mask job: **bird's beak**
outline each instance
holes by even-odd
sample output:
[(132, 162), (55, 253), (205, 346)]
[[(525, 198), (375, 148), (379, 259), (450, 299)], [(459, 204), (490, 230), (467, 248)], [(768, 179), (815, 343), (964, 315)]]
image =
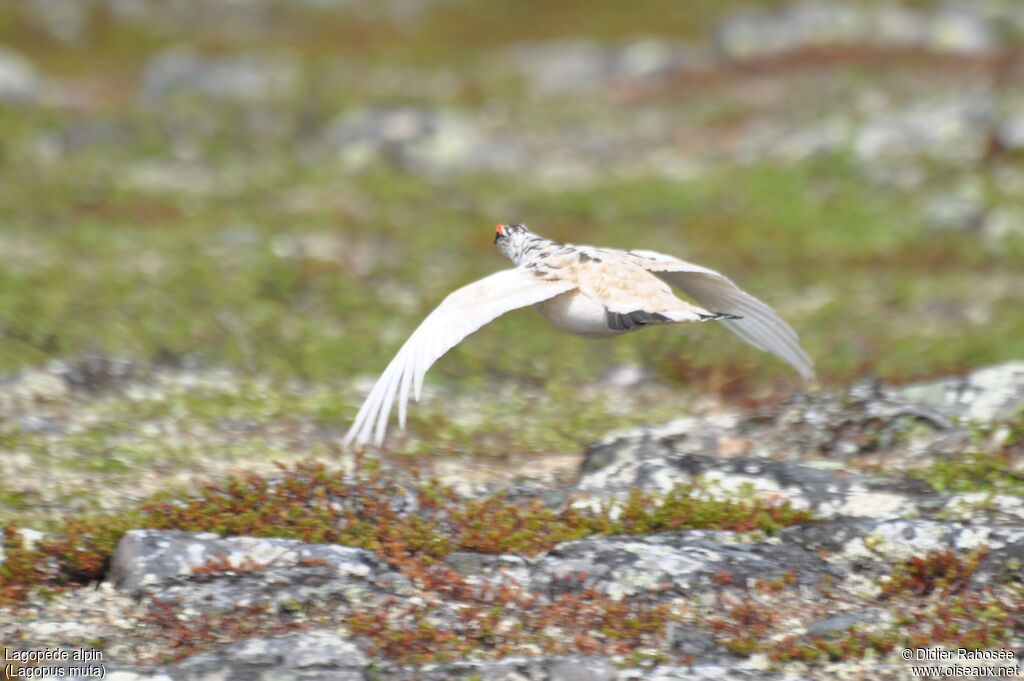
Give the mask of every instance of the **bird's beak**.
[(494, 243), (497, 243), (498, 240), (506, 236), (505, 231), (505, 225), (501, 224), (497, 224), (495, 232)]

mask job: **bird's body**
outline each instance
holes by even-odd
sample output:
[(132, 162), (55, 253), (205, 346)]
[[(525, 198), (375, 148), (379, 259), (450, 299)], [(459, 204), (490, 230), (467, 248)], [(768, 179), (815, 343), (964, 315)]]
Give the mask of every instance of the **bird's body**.
[(596, 339), (614, 337), (627, 331), (610, 329), (607, 322), (605, 308), (600, 302), (576, 290), (560, 294), (552, 298), (533, 305), (540, 315), (553, 325), (578, 337)]
[(560, 244), (558, 249), (527, 264), (527, 269), (550, 277), (576, 282), (574, 289), (533, 305), (542, 316), (556, 326), (574, 335), (586, 338), (605, 338), (620, 335), (649, 324), (691, 321), (712, 318), (716, 315), (677, 298), (667, 284), (619, 254)]
[[(558, 243), (536, 235), (520, 224), (498, 225), (494, 243), (517, 267), (498, 272), (453, 292), (429, 315), (398, 352), (367, 397), (343, 443), (350, 444), (382, 443), (392, 404), (397, 396), (400, 424), (404, 426), (406, 405), (410, 389), (418, 400), (424, 374), (437, 359), (466, 336), (507, 311), (531, 305), (550, 323), (581, 338), (608, 338), (653, 325), (718, 320), (744, 340), (787, 361), (806, 378), (813, 378), (812, 362), (799, 345), (795, 332), (766, 305), (738, 288), (730, 280), (715, 271), (654, 252), (605, 249)], [(675, 296), (673, 285), (694, 299), (698, 306)]]

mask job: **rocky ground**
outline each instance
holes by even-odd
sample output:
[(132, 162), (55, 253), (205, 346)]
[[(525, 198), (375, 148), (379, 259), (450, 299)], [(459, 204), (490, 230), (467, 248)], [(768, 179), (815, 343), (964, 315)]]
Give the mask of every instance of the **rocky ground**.
[[(550, 679), (910, 679), (919, 661), (963, 677), (938, 655), (961, 648), (989, 652), (959, 665), (1016, 666), (1024, 652), (1024, 410), (1024, 9), (1015, 0), (683, 3), (520, 0), (516, 5), (462, 0), (250, 0), (17, 0), (0, 5), (0, 433), (0, 635), (15, 679), (48, 662), (27, 660), (30, 651), (79, 651), (80, 679), (100, 669), (114, 679)], [(816, 387), (714, 328), (646, 331), (604, 345), (563, 338), (529, 314), (510, 315), (470, 338), (435, 366), (406, 431), (359, 458), (339, 447), (340, 436), (376, 374), (419, 321), (449, 290), (506, 265), (490, 247), (491, 224), (518, 220), (557, 240), (669, 252), (722, 270), (773, 305), (798, 331), (820, 374)]]
[[(1021, 570), (1024, 532), (1020, 458), (1024, 451), (1024, 364), (1014, 363), (979, 370), (963, 378), (892, 387), (878, 383), (858, 385), (845, 394), (808, 393), (756, 410), (729, 410), (611, 435), (588, 446), (572, 481), (557, 471), (500, 482), (451, 477), (451, 486), (392, 469), (298, 468), (176, 496), (135, 519), (141, 526), (190, 527), (206, 512), (208, 532), (125, 527), (94, 582), (68, 588), (74, 572), (37, 559), (35, 571), (51, 573), (38, 590), (8, 607), (0, 635), (17, 650), (102, 650), (102, 667), (117, 679), (687, 679), (911, 679), (903, 651), (977, 649), (1021, 655)], [(303, 522), (352, 529), (358, 517), (375, 527), (378, 550), (367, 550), (361, 539), (335, 543), (272, 536), (303, 536)], [(603, 518), (602, 530), (573, 525), (580, 539), (559, 540), (560, 532), (583, 517)], [(297, 503), (299, 515), (262, 516), (286, 501)], [(47, 536), (23, 529), (22, 538), (44, 547)], [(259, 521), (237, 519), (250, 504)], [(238, 521), (261, 536), (239, 536)], [(341, 509), (357, 507), (366, 515), (346, 515)], [(323, 503), (339, 514), (323, 517)], [(222, 507), (223, 496), (242, 505)]]

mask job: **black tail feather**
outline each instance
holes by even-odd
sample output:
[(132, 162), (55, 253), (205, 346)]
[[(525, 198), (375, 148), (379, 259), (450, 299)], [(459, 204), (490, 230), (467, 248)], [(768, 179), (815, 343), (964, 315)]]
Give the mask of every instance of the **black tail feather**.
[(711, 315), (701, 315), (701, 320), (736, 320), (743, 319), (743, 316), (717, 311), (710, 311)]
[(608, 326), (612, 330), (628, 330), (654, 323), (661, 323), (673, 321), (671, 319), (659, 313), (654, 313), (638, 310), (627, 313), (618, 313), (610, 310), (606, 310), (606, 318)]

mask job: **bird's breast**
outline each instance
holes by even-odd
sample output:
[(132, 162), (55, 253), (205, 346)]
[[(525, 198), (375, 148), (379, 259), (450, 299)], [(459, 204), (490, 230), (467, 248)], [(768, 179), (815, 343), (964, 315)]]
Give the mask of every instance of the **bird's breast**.
[(609, 329), (605, 307), (599, 302), (577, 290), (573, 290), (534, 305), (537, 310), (546, 320), (565, 331), (584, 338), (604, 338), (619, 335), (625, 331)]

